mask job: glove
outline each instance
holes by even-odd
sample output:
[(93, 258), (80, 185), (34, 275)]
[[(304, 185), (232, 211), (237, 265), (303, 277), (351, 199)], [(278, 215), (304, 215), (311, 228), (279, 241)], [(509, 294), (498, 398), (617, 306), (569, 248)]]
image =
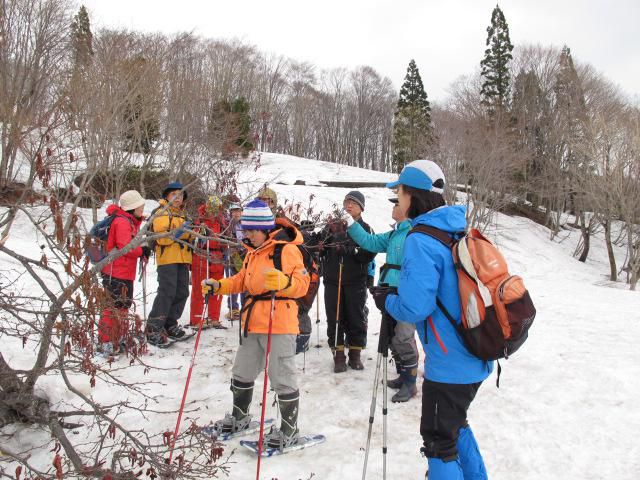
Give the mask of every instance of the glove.
[(146, 246), (142, 246), (142, 257), (146, 259), (149, 259), (152, 253), (152, 251), (150, 247)]
[(376, 306), (382, 313), (386, 313), (386, 306), (385, 308), (386, 300), (386, 299), (389, 293), (388, 291), (382, 292), (376, 292), (372, 291), (372, 293)]
[(285, 289), (291, 286), (292, 279), (281, 271), (274, 269), (270, 269), (265, 274), (265, 281), (264, 286), (266, 290), (271, 291), (280, 291)]
[(382, 313), (386, 313), (386, 299), (389, 294), (396, 294), (397, 290), (388, 286), (380, 286), (376, 287), (373, 287), (369, 289), (374, 299), (376, 306)]
[(176, 231), (174, 234), (173, 238), (176, 240), (180, 239), (184, 234), (186, 230), (191, 230), (193, 227), (193, 222), (189, 221), (185, 221)]
[(220, 282), (214, 279), (206, 279), (201, 282), (201, 288), (203, 297), (212, 293), (216, 293), (220, 288)]

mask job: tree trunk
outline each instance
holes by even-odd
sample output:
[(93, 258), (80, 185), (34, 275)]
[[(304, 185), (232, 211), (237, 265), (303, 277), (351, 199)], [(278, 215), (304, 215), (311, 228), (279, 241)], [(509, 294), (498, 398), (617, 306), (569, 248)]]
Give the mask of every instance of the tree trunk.
[(578, 261), (585, 263), (588, 256), (590, 247), (590, 224), (587, 224), (586, 218), (584, 213), (581, 213), (579, 217), (580, 222), (580, 226), (583, 243), (583, 247)]
[(605, 239), (607, 250), (610, 267), (610, 281), (617, 281), (617, 270), (616, 261), (611, 238), (611, 222), (609, 218), (604, 221), (605, 233)]

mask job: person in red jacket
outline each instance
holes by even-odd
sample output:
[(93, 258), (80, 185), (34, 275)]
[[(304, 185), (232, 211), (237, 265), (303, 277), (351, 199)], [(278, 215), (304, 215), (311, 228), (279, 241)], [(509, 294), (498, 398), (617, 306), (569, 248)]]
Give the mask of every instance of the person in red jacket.
[[(203, 279), (211, 278), (218, 280), (224, 277), (224, 252), (221, 244), (212, 240), (197, 239), (195, 245), (199, 248), (194, 251), (192, 266), (192, 285), (200, 285)], [(210, 196), (207, 202), (198, 206), (198, 217), (195, 222), (195, 230), (206, 236), (220, 235), (226, 229), (226, 223), (222, 209), (222, 202), (217, 196)], [(191, 294), (190, 323), (191, 327), (197, 328), (203, 320), (206, 322), (202, 327), (226, 328), (220, 323), (221, 296), (211, 295), (208, 302), (208, 309), (207, 318), (203, 319), (204, 301), (202, 295)], [(203, 254), (203, 250), (209, 253), (208, 257)]]
[[(133, 302), (133, 283), (136, 274), (138, 259), (142, 256), (148, 257), (150, 252), (148, 247), (138, 246), (105, 266), (101, 272), (103, 285), (108, 295), (107, 302), (102, 312), (98, 327), (99, 343), (98, 350), (104, 355), (112, 355), (120, 352), (120, 344), (127, 327), (126, 322), (128, 311)], [(140, 228), (145, 201), (137, 190), (129, 190), (120, 195), (119, 206), (114, 204), (109, 206), (106, 211), (107, 215), (116, 217), (112, 221), (107, 240), (106, 251), (109, 252), (115, 248), (122, 249), (136, 236)]]

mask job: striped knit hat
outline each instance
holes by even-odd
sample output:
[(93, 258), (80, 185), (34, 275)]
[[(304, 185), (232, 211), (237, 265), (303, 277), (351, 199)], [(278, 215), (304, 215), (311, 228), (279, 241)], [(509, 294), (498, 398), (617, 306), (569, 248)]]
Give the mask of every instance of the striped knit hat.
[(275, 219), (273, 213), (266, 203), (260, 200), (253, 200), (244, 207), (241, 219), (241, 226), (243, 230), (273, 230), (275, 227)]

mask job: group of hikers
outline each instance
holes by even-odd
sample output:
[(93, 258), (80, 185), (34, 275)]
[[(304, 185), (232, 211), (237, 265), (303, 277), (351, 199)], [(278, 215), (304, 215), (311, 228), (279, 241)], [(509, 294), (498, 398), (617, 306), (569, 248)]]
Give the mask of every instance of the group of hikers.
[[(102, 349), (115, 353), (119, 347), (120, 324), (132, 302), (137, 262), (155, 253), (159, 289), (147, 319), (146, 341), (159, 347), (188, 335), (179, 323), (192, 284), (190, 326), (221, 326), (221, 296), (229, 296), (229, 319), (242, 321), (240, 341), (231, 372), (232, 410), (214, 425), (219, 432), (240, 432), (248, 427), (255, 380), (264, 369), (269, 342), (268, 377), (276, 393), (281, 417), (280, 428), (272, 427), (264, 439), (266, 447), (283, 449), (296, 444), (299, 438), (298, 419), (300, 393), (296, 377), (295, 354), (308, 349), (311, 330), (309, 310), (317, 290), (318, 274), (323, 280), (328, 344), (332, 352), (334, 373), (364, 369), (361, 354), (367, 343), (368, 287), (385, 323), (393, 328), (390, 348), (399, 375), (386, 384), (397, 391), (392, 401), (405, 402), (417, 395), (418, 351), (415, 338), (416, 332), (425, 352), (420, 431), (431, 480), (487, 479), (482, 456), (467, 420), (467, 411), (482, 382), (493, 372), (493, 361), (484, 361), (470, 353), (447, 315), (459, 324), (461, 306), (457, 285), (457, 277), (450, 248), (430, 235), (410, 235), (417, 225), (435, 228), (454, 238), (466, 230), (465, 207), (446, 205), (444, 197), (445, 177), (438, 165), (429, 160), (417, 160), (404, 167), (397, 181), (386, 185), (396, 193), (391, 199), (392, 229), (376, 235), (362, 218), (366, 199), (360, 191), (350, 191), (343, 200), (343, 211), (316, 230), (313, 224), (288, 217), (285, 209), (279, 208), (275, 191), (265, 187), (248, 204), (211, 197), (199, 206), (197, 218), (190, 220), (186, 213), (187, 190), (178, 182), (166, 186), (158, 208), (151, 213), (149, 231), (153, 234), (168, 233), (147, 246), (135, 248), (103, 268), (103, 284), (115, 307), (103, 310), (99, 331)], [(136, 190), (122, 193), (118, 206), (110, 206), (106, 213), (115, 215), (106, 249), (124, 248), (139, 232), (145, 200)], [(380, 269), (378, 287), (372, 287), (374, 256), (386, 252), (386, 262)]]

